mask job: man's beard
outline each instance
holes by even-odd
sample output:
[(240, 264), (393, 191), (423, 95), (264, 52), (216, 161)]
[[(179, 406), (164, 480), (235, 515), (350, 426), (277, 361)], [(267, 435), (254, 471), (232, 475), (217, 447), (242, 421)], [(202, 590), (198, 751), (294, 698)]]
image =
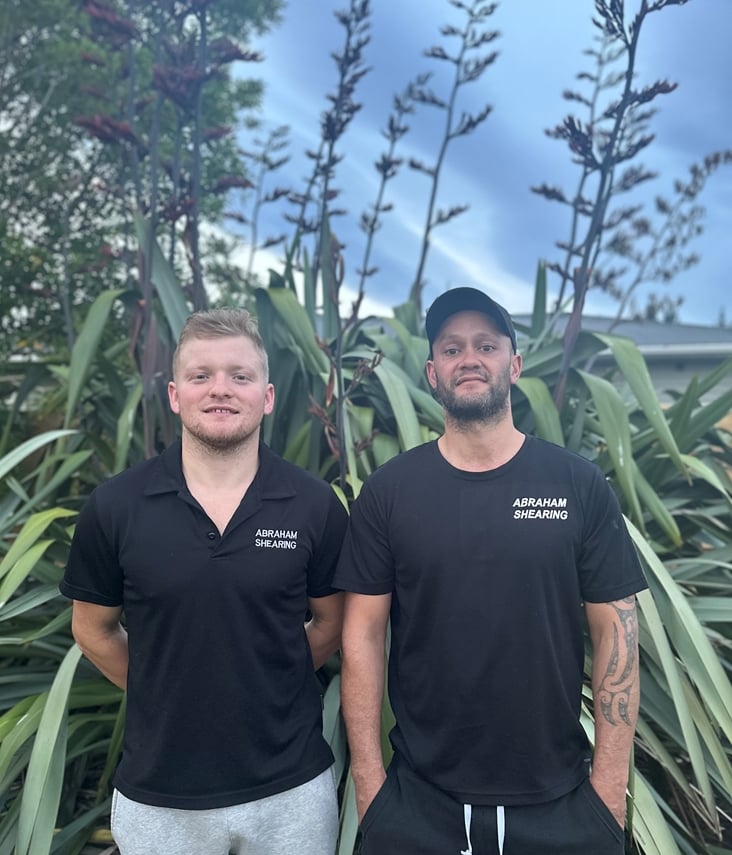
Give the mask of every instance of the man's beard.
[(250, 442), (256, 433), (256, 429), (253, 431), (245, 429), (241, 429), (229, 434), (222, 434), (210, 433), (195, 425), (186, 425), (186, 431), (199, 448), (211, 455), (221, 455), (225, 456), (238, 451)]
[(493, 384), (489, 383), (483, 391), (471, 396), (457, 396), (455, 387), (446, 387), (438, 377), (435, 392), (437, 399), (445, 410), (447, 415), (454, 423), (466, 425), (472, 423), (488, 423), (497, 420), (509, 410), (510, 390), (510, 377), (507, 373), (498, 377)]

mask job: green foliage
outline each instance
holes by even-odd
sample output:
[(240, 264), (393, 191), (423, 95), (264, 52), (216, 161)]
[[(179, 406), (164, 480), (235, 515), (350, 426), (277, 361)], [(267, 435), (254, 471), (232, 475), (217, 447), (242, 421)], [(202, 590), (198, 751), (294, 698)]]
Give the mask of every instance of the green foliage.
[(183, 280), (192, 277), (190, 300), (202, 299), (199, 224), (219, 221), (228, 191), (248, 185), (233, 133), (241, 112), (257, 105), (262, 90), (259, 82), (232, 74), (232, 62), (253, 64), (259, 57), (236, 44), (266, 30), (279, 15), (281, 0), (253, 0), (210, 4), (121, 2), (79, 4), (70, 0), (43, 0), (28, 5), (12, 0), (0, 10), (0, 170), (4, 179), (0, 208), (0, 327), (3, 331), (0, 360), (12, 353), (44, 354), (70, 348), (83, 311), (101, 291), (131, 284), (150, 302), (145, 270), (138, 271), (131, 211), (134, 206), (146, 209), (155, 229), (163, 222), (166, 247)]
[[(90, 101), (89, 89), (96, 84), (104, 92), (107, 81), (98, 69), (94, 73), (82, 57), (90, 46), (87, 22), (78, 5), (67, 0), (42, 0), (32, 4), (9, 0), (0, 10), (0, 120), (4, 129), (0, 137), (0, 172), (3, 176), (3, 192), (0, 198), (0, 271), (3, 286), (0, 290), (0, 322), (3, 332), (0, 359), (14, 352), (43, 351), (49, 340), (66, 341), (74, 305), (84, 289), (103, 287), (110, 280), (102, 251), (110, 239), (107, 218), (110, 213), (110, 197), (102, 188), (107, 175), (95, 155), (84, 145), (83, 132), (73, 121)], [(88, 219), (92, 209), (97, 219), (97, 230), (91, 236)], [(47, 340), (42, 342), (34, 333), (37, 324), (46, 330)]]
[[(560, 373), (561, 344), (541, 326), (542, 304), (539, 300), (525, 345), (525, 376), (514, 392), (514, 415), (521, 428), (559, 442), (597, 461), (616, 487), (647, 569), (652, 594), (641, 596), (642, 695), (633, 790), (634, 837), (642, 853), (701, 853), (720, 831), (720, 811), (728, 810), (732, 788), (729, 749), (732, 691), (729, 684), (732, 571), (732, 450), (728, 434), (715, 426), (732, 404), (731, 393), (714, 396), (714, 389), (731, 365), (697, 381), (666, 410), (660, 410), (645, 364), (633, 345), (616, 337), (581, 334), (561, 411), (551, 395)], [(115, 374), (116, 359), (97, 328), (110, 316), (114, 293), (101, 297), (78, 332), (79, 375), (59, 365), (45, 377), (44, 393), (64, 403), (70, 430), (43, 433), (0, 457), (0, 654), (0, 792), (6, 808), (0, 814), (0, 854), (16, 836), (28, 853), (52, 840), (52, 852), (76, 852), (105, 819), (109, 798), (108, 781), (119, 751), (121, 693), (72, 652), (68, 604), (56, 593), (69, 543), (69, 524), (91, 486), (138, 457), (141, 447), (140, 376)], [(289, 272), (256, 293), (257, 313), (269, 349), (277, 395), (276, 414), (264, 424), (267, 439), (276, 451), (334, 481), (350, 499), (370, 472), (394, 454), (440, 433), (441, 411), (429, 392), (422, 368), (428, 345), (394, 318), (347, 319), (334, 336), (320, 337), (318, 313), (298, 303)], [(340, 852), (351, 853), (356, 831), (352, 784), (347, 774), (347, 751), (338, 711), (337, 667), (326, 692), (325, 725), (344, 782)], [(586, 371), (587, 360), (608, 346), (616, 356), (616, 368), (601, 378)], [(176, 312), (157, 318), (162, 328), (175, 323)], [(591, 733), (591, 698), (587, 696), (585, 721)], [(347, 479), (341, 482), (340, 457), (347, 460)], [(386, 706), (384, 735), (390, 725)]]
[[(109, 783), (121, 746), (124, 697), (80, 657), (70, 638), (70, 606), (57, 593), (76, 512), (94, 485), (168, 443), (177, 430), (164, 395), (171, 348), (190, 306), (208, 299), (194, 280), (204, 261), (193, 248), (199, 215), (216, 216), (223, 196), (209, 192), (221, 177), (242, 175), (226, 133), (192, 153), (205, 127), (226, 126), (237, 108), (256, 101), (258, 86), (226, 77), (210, 88), (200, 113), (202, 81), (176, 90), (177, 76), (211, 60), (205, 51), (218, 36), (241, 39), (267, 26), (281, 6), (274, 0), (234, 0), (192, 5), (165, 30), (157, 3), (113, 5), (112, 28), (64, 0), (21, 5), (13, 0), (0, 14), (9, 37), (0, 47), (8, 87), (0, 87), (0, 119), (12, 129), (0, 139), (0, 162), (9, 189), (0, 202), (0, 247), (4, 262), (0, 317), (27, 361), (3, 362), (0, 390), (7, 405), (0, 443), (0, 853), (78, 853), (93, 832), (107, 826)], [(512, 395), (516, 425), (595, 460), (617, 491), (647, 570), (651, 592), (640, 597), (642, 694), (631, 808), (634, 839), (643, 855), (732, 852), (721, 843), (721, 824), (732, 803), (730, 654), (732, 545), (732, 443), (718, 423), (732, 408), (732, 393), (716, 392), (732, 363), (693, 383), (664, 411), (638, 348), (622, 338), (581, 332), (578, 312), (567, 340), (554, 335), (546, 306), (546, 271), (537, 275), (534, 313), (523, 340), (524, 374)], [(359, 317), (359, 297), (349, 318), (341, 318), (339, 293), (345, 264), (330, 225), (335, 144), (358, 105), (350, 100), (345, 113), (334, 112), (303, 207), (314, 205), (314, 223), (299, 222), (297, 234), (318, 233), (311, 257), (297, 236), (282, 272), (253, 294), (261, 330), (269, 351), (277, 407), (263, 430), (272, 449), (329, 480), (347, 503), (370, 473), (397, 453), (440, 434), (443, 417), (423, 374), (428, 343), (419, 335), (421, 266), (410, 298), (389, 318)], [(351, 855), (358, 829), (338, 692), (337, 662), (326, 673), (324, 724), (343, 786), (339, 855)], [(488, 109), (453, 126), (449, 104), (431, 93), (423, 76), (395, 106), (389, 150), (377, 167), (385, 181), (400, 164), (394, 150), (414, 103), (437, 106), (448, 116), (432, 189), (448, 142), (485, 119)], [(364, 47), (366, 4), (352, 3), (346, 21), (347, 45)], [(149, 85), (165, 31), (170, 35), (170, 60), (156, 90)], [(106, 117), (88, 140), (72, 119), (76, 115)], [(380, 191), (364, 229), (373, 235), (379, 216), (390, 208)], [(340, 91), (351, 93), (364, 69), (357, 63), (342, 74)], [(592, 371), (593, 357), (609, 348), (615, 365), (601, 376)], [(442, 213), (431, 203), (426, 232), (460, 211)], [(574, 248), (592, 262), (599, 232)], [(474, 3), (463, 11), (487, 17), (492, 4)], [(588, 692), (582, 720), (592, 732), (592, 701)], [(385, 757), (391, 713), (385, 701), (383, 727)], [(369, 244), (362, 267), (360, 295), (369, 272)], [(84, 91), (87, 82), (103, 86), (103, 96)], [(231, 288), (230, 295), (246, 300), (247, 289)], [(493, 41), (487, 30), (473, 47)], [(581, 127), (566, 131), (581, 143)], [(589, 153), (582, 168), (596, 172)], [(39, 67), (58, 72), (50, 82)], [(612, 194), (598, 195), (598, 211)]]

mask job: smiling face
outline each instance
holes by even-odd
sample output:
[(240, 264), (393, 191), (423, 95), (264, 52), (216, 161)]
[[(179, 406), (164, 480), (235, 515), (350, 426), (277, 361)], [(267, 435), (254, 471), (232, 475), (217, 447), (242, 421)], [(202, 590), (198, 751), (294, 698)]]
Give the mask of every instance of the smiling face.
[(510, 387), (520, 377), (521, 357), (513, 352), (510, 340), (506, 334), (500, 331), (492, 319), (480, 312), (468, 311), (457, 313), (448, 318), (433, 342), (433, 358), (426, 363), (427, 377), (446, 413), (446, 417), (457, 423), (498, 421), (510, 414)]
[(274, 388), (267, 380), (266, 371), (261, 355), (251, 340), (244, 336), (222, 336), (214, 338), (192, 338), (185, 341), (177, 355), (173, 378), (168, 387), (170, 405), (173, 412), (180, 416), (183, 429), (184, 441), (194, 442), (210, 451), (221, 453), (235, 451), (250, 442), (258, 443), (260, 426), (264, 415), (271, 413), (274, 405)]

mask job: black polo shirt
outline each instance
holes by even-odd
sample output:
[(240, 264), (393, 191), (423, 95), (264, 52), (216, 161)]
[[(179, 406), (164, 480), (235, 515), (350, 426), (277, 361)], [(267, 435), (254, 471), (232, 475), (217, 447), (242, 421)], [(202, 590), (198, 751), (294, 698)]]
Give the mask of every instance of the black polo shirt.
[(332, 594), (331, 581), (347, 522), (346, 511), (328, 484), (282, 459), (261, 445), (259, 471), (222, 536), (188, 490), (181, 470), (181, 449), (179, 441), (157, 458), (135, 466), (95, 489), (79, 516), (61, 592), (69, 598), (110, 606), (122, 606), (129, 637), (128, 702), (123, 753), (114, 784), (127, 797), (147, 804), (192, 809), (220, 807), (258, 799), (297, 786), (316, 776), (332, 763), (332, 754), (322, 735), (321, 699), (304, 630), (308, 598)]

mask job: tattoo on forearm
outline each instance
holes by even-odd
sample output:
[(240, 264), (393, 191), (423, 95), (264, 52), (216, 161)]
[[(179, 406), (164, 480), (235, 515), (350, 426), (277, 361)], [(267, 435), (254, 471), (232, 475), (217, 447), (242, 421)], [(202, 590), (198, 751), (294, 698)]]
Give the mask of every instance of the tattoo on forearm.
[(600, 682), (597, 698), (599, 708), (607, 722), (614, 726), (623, 723), (631, 727), (630, 702), (635, 686), (638, 626), (635, 605), (635, 597), (631, 596), (613, 604), (616, 615), (614, 630), (613, 646), (605, 674)]

